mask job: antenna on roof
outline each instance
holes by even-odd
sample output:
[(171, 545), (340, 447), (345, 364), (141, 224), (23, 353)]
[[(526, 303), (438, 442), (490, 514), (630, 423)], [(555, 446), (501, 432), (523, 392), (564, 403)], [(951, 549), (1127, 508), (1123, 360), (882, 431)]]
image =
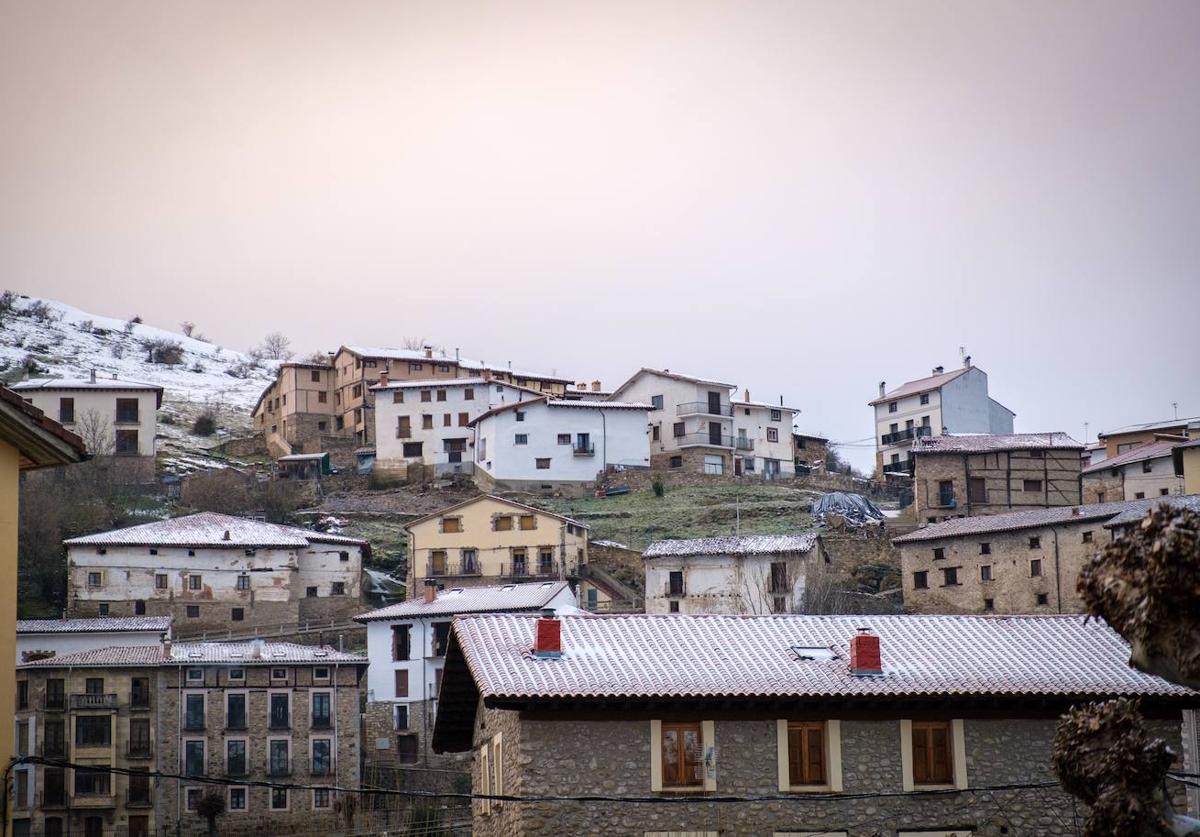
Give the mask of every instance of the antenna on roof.
[(1172, 404), (1174, 413), (1174, 419), (1177, 420), (1178, 418), (1178, 402), (1173, 400)]

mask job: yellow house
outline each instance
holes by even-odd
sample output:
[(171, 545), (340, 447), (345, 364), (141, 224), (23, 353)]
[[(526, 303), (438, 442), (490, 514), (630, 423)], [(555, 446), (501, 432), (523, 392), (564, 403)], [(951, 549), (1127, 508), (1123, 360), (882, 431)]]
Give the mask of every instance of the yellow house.
[[(66, 430), (9, 389), (0, 387), (0, 598), (0, 694), (10, 710), (16, 697), (15, 660), (18, 560), (18, 505), (20, 472), (78, 462), (86, 458), (84, 443), (78, 436)], [(7, 765), (13, 753), (13, 723), (6, 721), (0, 724), (0, 764)]]
[(428, 578), (455, 587), (484, 585), (540, 579), (577, 578), (580, 566), (587, 564), (588, 530), (586, 526), (566, 517), (492, 495), (481, 495), (408, 523), (408, 577), (410, 594), (415, 596)]
[(1188, 495), (1200, 494), (1200, 439), (1175, 446), (1172, 451), (1175, 475), (1183, 478), (1183, 494)]

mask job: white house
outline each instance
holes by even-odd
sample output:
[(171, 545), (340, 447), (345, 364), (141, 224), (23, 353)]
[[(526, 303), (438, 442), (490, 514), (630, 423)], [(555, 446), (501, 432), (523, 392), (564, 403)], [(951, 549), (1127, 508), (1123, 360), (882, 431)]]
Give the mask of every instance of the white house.
[(644, 551), (645, 575), (645, 608), (647, 613), (722, 614), (756, 614), (801, 612), (805, 605), (806, 582), (810, 567), (810, 556), (817, 544), (816, 534), (801, 535), (739, 536), (657, 541)]
[(1184, 493), (1184, 481), (1182, 476), (1176, 474), (1173, 459), (1173, 449), (1182, 442), (1179, 436), (1165, 436), (1127, 450), (1113, 457), (1100, 460), (1082, 469), (1083, 502), (1095, 503), (1136, 500), (1164, 496), (1180, 495)]
[(141, 616), (124, 618), (54, 619), (17, 620), (16, 665), (36, 659), (116, 646), (159, 646), (171, 637), (172, 619), (168, 616)]
[(365, 540), (220, 514), (206, 512), (65, 540), (68, 553), (68, 605), (71, 617), (173, 615), (179, 633), (291, 623), (310, 619), (349, 618), (360, 611), (362, 561), (370, 552)]
[(733, 413), (729, 395), (735, 385), (665, 370), (642, 368), (613, 392), (612, 400), (650, 404), (648, 419), (650, 426), (650, 464), (653, 469), (675, 469), (713, 474), (734, 474), (734, 446)]
[(381, 375), (379, 384), (370, 388), (375, 394), (375, 419), (376, 469), (406, 476), (411, 463), (433, 467), (434, 473), (471, 473), (473, 466), (472, 448), (475, 432), (470, 423), (488, 410), (540, 395), (537, 391), (486, 377), (390, 381), (386, 375)]
[(495, 488), (547, 490), (585, 490), (593, 485), (599, 474), (610, 468), (649, 468), (650, 454), (647, 438), (648, 404), (607, 401), (559, 400), (541, 397), (497, 407), (481, 415), (473, 422), (476, 432), (476, 480), (486, 492)]
[[(536, 612), (549, 607), (558, 612), (579, 612), (575, 596), (566, 580), (440, 590), (432, 578), (425, 583), (423, 597), (358, 615), (354, 620), (366, 624), (369, 665), (368, 674), (368, 719), (376, 719), (375, 727), (368, 732), (368, 739), (397, 738), (385, 749), (399, 754), (401, 762), (412, 762), (429, 757), (428, 737), (432, 731), (450, 627), (454, 617), (460, 614), (502, 612)], [(386, 716), (388, 728), (378, 726)]]
[(157, 425), (157, 411), (162, 401), (163, 389), (155, 385), (121, 380), (98, 378), (93, 370), (89, 379), (32, 379), (10, 387), (48, 416), (82, 437), (92, 455), (131, 455), (154, 456)]
[(735, 473), (772, 479), (795, 476), (795, 457), (793, 445), (793, 420), (800, 410), (780, 404), (751, 401), (747, 390), (744, 400), (732, 401), (735, 452), (736, 450)]

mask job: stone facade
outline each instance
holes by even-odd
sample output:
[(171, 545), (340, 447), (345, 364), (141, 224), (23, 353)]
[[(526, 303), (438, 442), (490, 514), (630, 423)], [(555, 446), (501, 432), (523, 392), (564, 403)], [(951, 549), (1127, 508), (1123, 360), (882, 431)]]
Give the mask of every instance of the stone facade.
[(1111, 476), (1110, 471), (1102, 471), (1083, 480), (1083, 502), (1089, 504), (1093, 503), (1112, 502), (1125, 499), (1123, 478), (1119, 476)]
[[(650, 467), (652, 471), (680, 472), (711, 476), (735, 476), (732, 461), (732, 452), (723, 448), (713, 448), (694, 446), (664, 452), (652, 453), (650, 459)], [(710, 456), (719, 456), (722, 463), (722, 474), (706, 474), (705, 468), (706, 458)]]
[[(710, 772), (718, 795), (781, 797), (768, 800), (717, 804), (698, 792), (691, 802), (667, 804), (651, 802), (474, 802), (475, 837), (554, 835), (565, 833), (593, 835), (697, 832), (766, 837), (782, 832), (844, 832), (852, 837), (893, 834), (902, 829), (959, 830), (983, 837), (1017, 834), (1076, 835), (1085, 811), (1056, 786), (977, 793), (959, 790), (920, 796), (904, 796), (901, 719), (881, 713), (840, 719), (842, 790), (846, 795), (890, 794), (876, 798), (836, 798), (836, 794), (780, 793), (778, 776), (776, 718), (678, 714), (671, 720), (714, 720), (715, 761)], [(499, 734), (503, 793), (517, 795), (596, 795), (679, 799), (679, 795), (651, 790), (651, 717), (622, 712), (620, 720), (579, 720), (524, 717), (516, 712), (481, 707), (477, 716), (472, 777), (476, 793), (482, 792), (481, 751), (485, 745), (494, 761)], [(960, 705), (935, 719), (962, 718), (967, 788), (1055, 781), (1049, 763), (1056, 720), (1050, 712), (1004, 719), (973, 717)], [(1180, 721), (1175, 718), (1152, 722), (1151, 729), (1180, 752)], [(1178, 805), (1184, 802), (1180, 784), (1171, 784)]]
[[(1082, 501), (1081, 482), (1081, 461), (1078, 449), (1048, 449), (1044, 450), (1015, 450), (984, 453), (933, 452), (917, 451), (913, 487), (918, 520), (931, 523), (955, 517), (994, 514), (1037, 508), (1080, 505)], [(975, 489), (969, 489), (969, 481), (978, 481)]]

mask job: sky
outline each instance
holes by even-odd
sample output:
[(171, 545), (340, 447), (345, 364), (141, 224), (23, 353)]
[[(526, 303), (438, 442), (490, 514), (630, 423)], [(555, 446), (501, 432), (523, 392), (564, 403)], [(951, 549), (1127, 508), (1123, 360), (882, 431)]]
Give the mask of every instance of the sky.
[(470, 356), (616, 386), (643, 365), (734, 381), (756, 398), (800, 407), (800, 426), (842, 442), (855, 464), (873, 462), (871, 400), (881, 380), (891, 386), (961, 362), (960, 346), (989, 374), (991, 395), (1015, 411), (1017, 431), (1067, 431), (1073, 435), (1200, 411), (1200, 3), (1190, 2), (618, 2), (405, 2), (0, 0), (0, 285), (111, 316), (134, 315), (166, 328), (188, 319), (221, 345), (245, 349), (278, 329), (304, 353), (350, 343), (388, 346), (416, 336)]

